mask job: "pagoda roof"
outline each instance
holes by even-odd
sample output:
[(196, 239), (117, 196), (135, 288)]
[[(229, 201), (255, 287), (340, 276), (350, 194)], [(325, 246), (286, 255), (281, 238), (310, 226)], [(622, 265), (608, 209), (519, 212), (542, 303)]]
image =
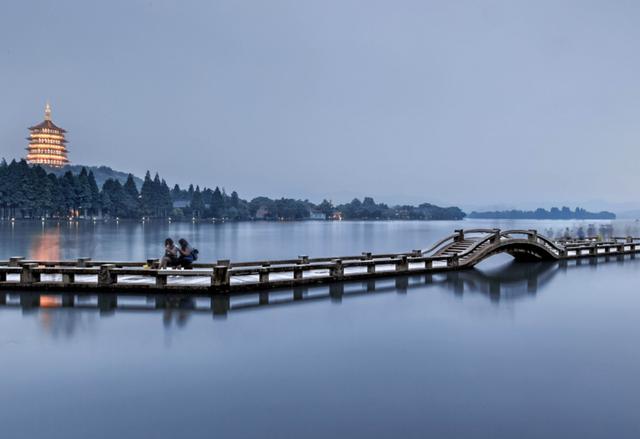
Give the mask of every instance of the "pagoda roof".
[(65, 132), (67, 131), (57, 126), (50, 120), (45, 120), (39, 124), (36, 125), (28, 128), (31, 130), (44, 129), (44, 128), (57, 130), (63, 133), (67, 133)]
[[(37, 138), (27, 137), (26, 136), (25, 140), (33, 141), (37, 141), (38, 140)], [(67, 143), (69, 142), (65, 139), (54, 139), (61, 143)], [(53, 144), (51, 145), (55, 145), (57, 144)]]

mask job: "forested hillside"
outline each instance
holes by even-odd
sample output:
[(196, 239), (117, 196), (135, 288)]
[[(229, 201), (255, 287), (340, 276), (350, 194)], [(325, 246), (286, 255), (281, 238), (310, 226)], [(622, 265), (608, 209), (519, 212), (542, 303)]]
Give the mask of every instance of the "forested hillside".
[(307, 200), (280, 198), (257, 197), (249, 201), (242, 199), (235, 190), (229, 194), (219, 187), (209, 188), (190, 185), (186, 190), (177, 185), (170, 189), (166, 181), (157, 174), (153, 177), (147, 172), (141, 184), (136, 184), (136, 178), (130, 173), (123, 179), (109, 178), (99, 185), (93, 169), (81, 168), (77, 174), (68, 170), (62, 173), (48, 172), (40, 166), (30, 166), (24, 161), (14, 161), (7, 163), (3, 160), (0, 164), (0, 218), (55, 218), (80, 217), (135, 218), (210, 219), (234, 221), (245, 220), (277, 220), (330, 219), (376, 220), (409, 219), (426, 220), (461, 219), (466, 215), (457, 207), (444, 208), (425, 203), (418, 206), (407, 205), (390, 207), (383, 203), (378, 204), (370, 197), (335, 206), (330, 201), (324, 200), (317, 205)]

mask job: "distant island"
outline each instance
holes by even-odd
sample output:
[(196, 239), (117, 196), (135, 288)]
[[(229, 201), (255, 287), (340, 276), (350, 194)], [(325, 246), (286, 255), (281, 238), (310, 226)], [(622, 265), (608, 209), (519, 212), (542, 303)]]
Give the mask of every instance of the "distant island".
[(474, 211), (469, 214), (469, 218), (480, 219), (529, 219), (570, 220), (575, 219), (584, 220), (609, 220), (616, 219), (616, 214), (607, 211), (595, 212), (590, 212), (584, 209), (578, 207), (573, 211), (567, 207), (558, 208), (554, 207), (549, 210), (541, 208), (532, 211), (516, 210), (492, 211), (479, 212)]
[(235, 190), (229, 193), (219, 187), (211, 188), (189, 185), (187, 189), (175, 184), (172, 188), (157, 173), (152, 177), (148, 171), (143, 179), (102, 166), (98, 167), (66, 166), (58, 168), (29, 165), (25, 160), (8, 162), (1, 160), (0, 165), (0, 219), (56, 218), (170, 218), (174, 220), (197, 219), (236, 221), (265, 220), (269, 221), (302, 220), (462, 220), (466, 214), (457, 207), (442, 207), (427, 203), (416, 205), (389, 205), (375, 202), (372, 197), (357, 198), (348, 203), (335, 205), (326, 199), (318, 204), (300, 199), (258, 197), (248, 200), (242, 199)]

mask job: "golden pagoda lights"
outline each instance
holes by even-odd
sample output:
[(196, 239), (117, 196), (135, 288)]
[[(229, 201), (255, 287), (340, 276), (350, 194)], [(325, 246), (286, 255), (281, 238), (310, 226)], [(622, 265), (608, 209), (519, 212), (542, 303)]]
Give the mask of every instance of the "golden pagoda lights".
[(65, 136), (66, 130), (55, 125), (51, 120), (51, 108), (48, 101), (45, 107), (45, 120), (39, 124), (29, 128), (31, 134), (27, 139), (29, 142), (26, 159), (29, 164), (35, 164), (53, 167), (63, 167), (69, 163)]

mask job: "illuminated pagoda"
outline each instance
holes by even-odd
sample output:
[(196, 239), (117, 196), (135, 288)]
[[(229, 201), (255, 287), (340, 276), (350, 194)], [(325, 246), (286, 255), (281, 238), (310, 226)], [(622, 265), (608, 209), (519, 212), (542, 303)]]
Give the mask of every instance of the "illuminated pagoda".
[(29, 141), (28, 151), (26, 159), (29, 164), (36, 164), (54, 167), (63, 167), (69, 163), (65, 135), (66, 131), (54, 124), (51, 120), (51, 108), (48, 102), (45, 107), (45, 120), (39, 124), (29, 128), (30, 132)]

